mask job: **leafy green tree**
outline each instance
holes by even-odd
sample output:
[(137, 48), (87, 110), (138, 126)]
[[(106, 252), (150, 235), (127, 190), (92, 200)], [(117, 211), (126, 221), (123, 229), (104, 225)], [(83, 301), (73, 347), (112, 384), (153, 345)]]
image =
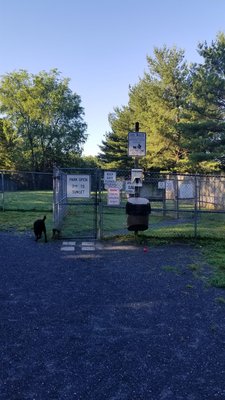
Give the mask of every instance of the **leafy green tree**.
[(0, 110), (5, 119), (9, 122), (20, 141), (20, 161), (17, 166), (34, 170), (47, 170), (51, 169), (54, 162), (61, 164), (64, 159), (72, 154), (81, 154), (83, 145), (86, 139), (86, 125), (83, 119), (84, 110), (81, 106), (81, 98), (69, 88), (69, 79), (62, 79), (58, 70), (54, 69), (48, 73), (43, 71), (36, 75), (30, 74), (24, 70), (7, 74), (2, 77), (0, 84)]
[(15, 169), (16, 164), (16, 160), (18, 160), (19, 155), (17, 151), (15, 151), (15, 149), (20, 147), (20, 141), (12, 127), (8, 121), (4, 119), (0, 119), (0, 169)]

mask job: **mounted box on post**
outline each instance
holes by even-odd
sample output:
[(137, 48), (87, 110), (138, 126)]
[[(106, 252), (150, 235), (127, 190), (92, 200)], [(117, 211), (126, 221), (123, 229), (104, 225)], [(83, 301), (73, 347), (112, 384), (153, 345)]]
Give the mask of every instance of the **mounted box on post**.
[(131, 172), (131, 182), (134, 186), (139, 187), (143, 186), (142, 185), (143, 174), (143, 170), (141, 169), (132, 169)]

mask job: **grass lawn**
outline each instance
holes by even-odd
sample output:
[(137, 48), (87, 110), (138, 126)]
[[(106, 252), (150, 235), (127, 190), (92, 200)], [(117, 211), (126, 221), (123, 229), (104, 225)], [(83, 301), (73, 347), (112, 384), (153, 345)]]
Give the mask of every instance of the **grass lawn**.
[(52, 229), (52, 215), (53, 199), (53, 195), (52, 191), (17, 191), (15, 192), (5, 192), (3, 196), (0, 197), (0, 230), (7, 230), (20, 231), (20, 232), (33, 229), (33, 223), (36, 219), (41, 218), (45, 215), (47, 216), (46, 225), (47, 229)]
[(53, 206), (53, 191), (16, 191), (14, 192), (5, 192), (3, 196), (0, 197), (0, 210), (4, 208), (4, 210), (9, 211), (51, 211)]

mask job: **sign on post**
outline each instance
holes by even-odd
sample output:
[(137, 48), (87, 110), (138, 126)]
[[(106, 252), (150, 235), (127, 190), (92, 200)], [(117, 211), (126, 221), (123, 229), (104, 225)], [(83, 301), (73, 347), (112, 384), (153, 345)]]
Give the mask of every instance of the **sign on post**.
[(128, 135), (128, 155), (131, 156), (138, 157), (145, 156), (146, 154), (146, 133), (144, 132), (129, 132)]
[(90, 186), (91, 180), (89, 175), (67, 175), (67, 197), (70, 198), (89, 198), (90, 196)]

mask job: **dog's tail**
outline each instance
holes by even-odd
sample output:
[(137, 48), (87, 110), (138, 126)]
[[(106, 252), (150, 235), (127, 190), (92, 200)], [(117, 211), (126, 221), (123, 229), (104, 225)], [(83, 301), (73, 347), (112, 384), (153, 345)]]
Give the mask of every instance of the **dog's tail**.
[(43, 221), (47, 220), (46, 219), (46, 216), (44, 216)]

